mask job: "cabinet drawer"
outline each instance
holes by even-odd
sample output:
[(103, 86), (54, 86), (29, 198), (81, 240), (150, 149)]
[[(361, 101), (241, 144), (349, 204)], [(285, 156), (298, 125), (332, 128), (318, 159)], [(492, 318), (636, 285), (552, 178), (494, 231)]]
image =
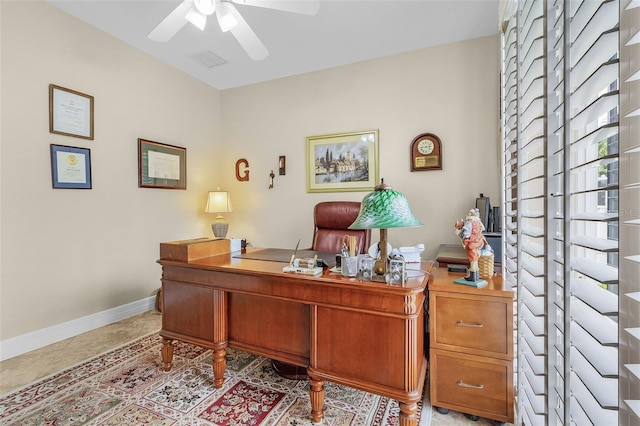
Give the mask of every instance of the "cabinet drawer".
[(513, 359), (513, 338), (510, 334), (509, 324), (512, 319), (512, 307), (510, 299), (507, 304), (504, 298), (471, 296), (462, 294), (432, 292), (430, 296), (431, 322), (431, 343), (432, 347), (501, 358), (507, 360)]
[(447, 408), (466, 413), (506, 422), (513, 423), (513, 379), (512, 362), (508, 361), (456, 353), (440, 350), (431, 350), (430, 379), (430, 398), (433, 406)]

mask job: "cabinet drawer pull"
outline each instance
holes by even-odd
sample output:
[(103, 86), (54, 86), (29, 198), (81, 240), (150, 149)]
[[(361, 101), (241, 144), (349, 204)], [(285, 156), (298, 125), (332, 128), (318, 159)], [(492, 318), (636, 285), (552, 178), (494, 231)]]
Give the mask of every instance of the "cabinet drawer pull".
[(469, 327), (482, 328), (483, 326), (483, 324), (468, 323), (460, 321), (457, 321), (456, 325), (465, 327)]
[(483, 389), (484, 387), (484, 385), (473, 385), (465, 383), (461, 381), (458, 381), (457, 384), (458, 386), (463, 387), (477, 389)]

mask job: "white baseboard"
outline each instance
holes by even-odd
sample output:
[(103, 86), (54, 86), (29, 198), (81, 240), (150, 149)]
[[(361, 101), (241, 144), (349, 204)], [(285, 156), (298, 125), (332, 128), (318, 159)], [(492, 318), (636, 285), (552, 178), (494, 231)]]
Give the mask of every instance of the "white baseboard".
[(155, 309), (156, 298), (154, 296), (143, 299), (80, 318), (32, 332), (4, 340), (0, 342), (0, 361), (8, 359), (45, 346), (118, 321)]

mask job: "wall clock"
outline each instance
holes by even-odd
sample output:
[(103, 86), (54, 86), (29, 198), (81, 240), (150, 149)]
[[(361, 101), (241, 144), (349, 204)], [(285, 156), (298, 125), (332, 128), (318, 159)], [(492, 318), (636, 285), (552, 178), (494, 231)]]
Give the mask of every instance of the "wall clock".
[(425, 133), (417, 136), (411, 143), (411, 171), (438, 170), (442, 170), (442, 148), (440, 139), (435, 134), (429, 133)]

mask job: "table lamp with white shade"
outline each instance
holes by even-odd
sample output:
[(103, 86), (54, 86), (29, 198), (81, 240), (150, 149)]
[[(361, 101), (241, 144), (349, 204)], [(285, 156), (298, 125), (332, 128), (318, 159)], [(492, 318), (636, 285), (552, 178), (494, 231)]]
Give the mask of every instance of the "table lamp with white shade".
[(230, 199), (229, 191), (222, 191), (218, 190), (208, 192), (208, 196), (205, 211), (207, 213), (211, 213), (218, 214), (212, 224), (212, 228), (214, 236), (221, 239), (225, 238), (228, 230), (228, 223), (226, 222), (222, 213), (227, 213), (233, 211), (232, 205)]

